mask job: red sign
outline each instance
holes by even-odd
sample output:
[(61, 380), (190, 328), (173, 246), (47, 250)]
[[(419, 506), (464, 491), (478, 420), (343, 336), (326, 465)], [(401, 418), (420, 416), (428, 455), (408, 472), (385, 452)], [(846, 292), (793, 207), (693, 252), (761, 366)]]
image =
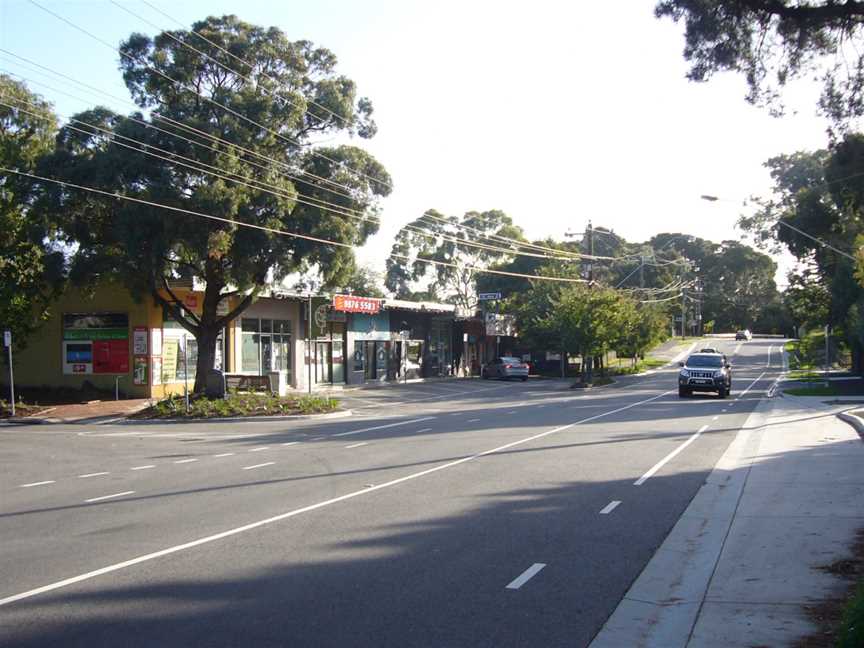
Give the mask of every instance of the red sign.
[(335, 295), (333, 298), (333, 308), (335, 311), (370, 314), (376, 314), (380, 311), (383, 300), (375, 298), (361, 297), (357, 297), (349, 295)]
[(122, 340), (101, 340), (93, 341), (93, 374), (121, 374), (129, 372), (129, 348), (128, 339)]

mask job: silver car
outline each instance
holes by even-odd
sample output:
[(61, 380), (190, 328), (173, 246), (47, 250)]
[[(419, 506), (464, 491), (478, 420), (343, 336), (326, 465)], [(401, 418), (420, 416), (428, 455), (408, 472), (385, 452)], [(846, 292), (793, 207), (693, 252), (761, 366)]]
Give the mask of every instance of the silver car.
[(517, 378), (523, 381), (527, 381), (529, 370), (528, 365), (518, 358), (514, 357), (503, 356), (492, 360), (483, 367), (481, 375), (485, 379), (490, 379), (494, 378), (505, 379)]

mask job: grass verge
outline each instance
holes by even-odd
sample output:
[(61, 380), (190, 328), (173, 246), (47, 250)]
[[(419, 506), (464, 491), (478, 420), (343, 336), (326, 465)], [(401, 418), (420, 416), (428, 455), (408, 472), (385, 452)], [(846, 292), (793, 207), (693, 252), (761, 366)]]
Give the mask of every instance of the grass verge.
[[(34, 405), (21, 402), (16, 402), (15, 407), (15, 412), (16, 418), (21, 417), (32, 416), (46, 409), (46, 407), (38, 405)], [(8, 418), (12, 416), (11, 407), (11, 403), (8, 401), (0, 399), (0, 419), (4, 418)]]
[(292, 396), (282, 397), (269, 394), (249, 393), (230, 393), (223, 399), (210, 399), (203, 396), (191, 398), (189, 412), (185, 411), (184, 399), (180, 396), (171, 396), (135, 414), (130, 418), (141, 419), (197, 418), (208, 419), (232, 417), (283, 416), (334, 412), (338, 407), (338, 399), (320, 396)]
[(864, 579), (860, 580), (854, 593), (845, 608), (841, 621), (837, 644), (838, 648), (859, 648), (864, 645)]

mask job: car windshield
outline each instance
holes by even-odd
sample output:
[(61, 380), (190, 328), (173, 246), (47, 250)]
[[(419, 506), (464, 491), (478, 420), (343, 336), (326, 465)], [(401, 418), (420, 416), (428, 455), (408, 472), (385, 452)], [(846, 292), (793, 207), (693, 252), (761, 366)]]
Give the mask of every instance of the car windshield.
[(517, 358), (513, 357), (501, 357), (501, 361), (506, 364), (520, 364), (521, 360)]
[(718, 368), (722, 366), (722, 357), (718, 355), (691, 355), (687, 361), (686, 366), (691, 367), (705, 367)]

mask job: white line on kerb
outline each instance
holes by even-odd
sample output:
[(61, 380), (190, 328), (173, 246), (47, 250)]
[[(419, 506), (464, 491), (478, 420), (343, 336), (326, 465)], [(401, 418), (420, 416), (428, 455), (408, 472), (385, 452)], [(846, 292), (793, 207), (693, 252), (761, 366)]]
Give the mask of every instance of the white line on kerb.
[(214, 456), (215, 458), (219, 458), (223, 457), (232, 456), (236, 453), (232, 452), (225, 452), (227, 453), (215, 454)]
[(244, 467), (241, 469), (245, 470), (249, 470), (267, 466), (273, 465), (276, 463), (274, 462), (265, 462), (267, 463), (258, 464), (250, 466)]
[(196, 462), (199, 460), (196, 458), (188, 458), (190, 459), (186, 459), (174, 461), (175, 464), (182, 464), (194, 462)]
[(635, 486), (640, 486), (652, 476), (661, 468), (670, 461), (692, 443), (706, 430), (711, 426), (708, 425), (704, 425), (686, 441), (673, 451), (657, 463), (647, 472), (634, 483)]
[(526, 582), (532, 578), (547, 565), (540, 563), (535, 563), (519, 576), (506, 586), (506, 589), (512, 589), (517, 590), (523, 586)]
[(350, 445), (344, 447), (347, 449), (349, 449), (356, 448), (362, 446), (368, 445), (368, 442), (361, 442)]
[(24, 484), (23, 484), (18, 487), (22, 488), (28, 488), (38, 486), (51, 484), (55, 483), (55, 480), (45, 480), (47, 481), (42, 481)]
[(248, 452), (257, 452), (264, 451), (269, 449), (269, 447), (257, 447), (255, 448), (249, 449)]
[(661, 398), (673, 392), (669, 390), (653, 397), (602, 413), (556, 428), (521, 439), (481, 452), (379, 484), (370, 486), (310, 505), (289, 511), (215, 534), (197, 539), (110, 565), (40, 587), (0, 599), (0, 606), (6, 605), (65, 587), (156, 559), (272, 524), (344, 501), (365, 495), (438, 472), (548, 436), (587, 422), (618, 413)]
[(348, 432), (339, 433), (331, 436), (338, 437), (347, 436), (372, 431), (407, 425), (424, 421), (436, 419), (433, 415), (432, 417), (426, 417), (420, 418), (388, 424), (364, 428)]
[(131, 470), (135, 471), (155, 468), (155, 465), (144, 465), (140, 466), (132, 467)]
[(107, 472), (94, 472), (96, 473), (91, 473), (79, 475), (78, 478), (87, 478), (91, 477), (107, 475), (111, 473)]
[(127, 491), (113, 494), (100, 497), (93, 498), (85, 500), (85, 503), (90, 503), (129, 495), (135, 493), (135, 491)]
[(612, 501), (598, 513), (605, 516), (606, 515), (612, 512), (617, 506), (621, 504), (621, 501)]

